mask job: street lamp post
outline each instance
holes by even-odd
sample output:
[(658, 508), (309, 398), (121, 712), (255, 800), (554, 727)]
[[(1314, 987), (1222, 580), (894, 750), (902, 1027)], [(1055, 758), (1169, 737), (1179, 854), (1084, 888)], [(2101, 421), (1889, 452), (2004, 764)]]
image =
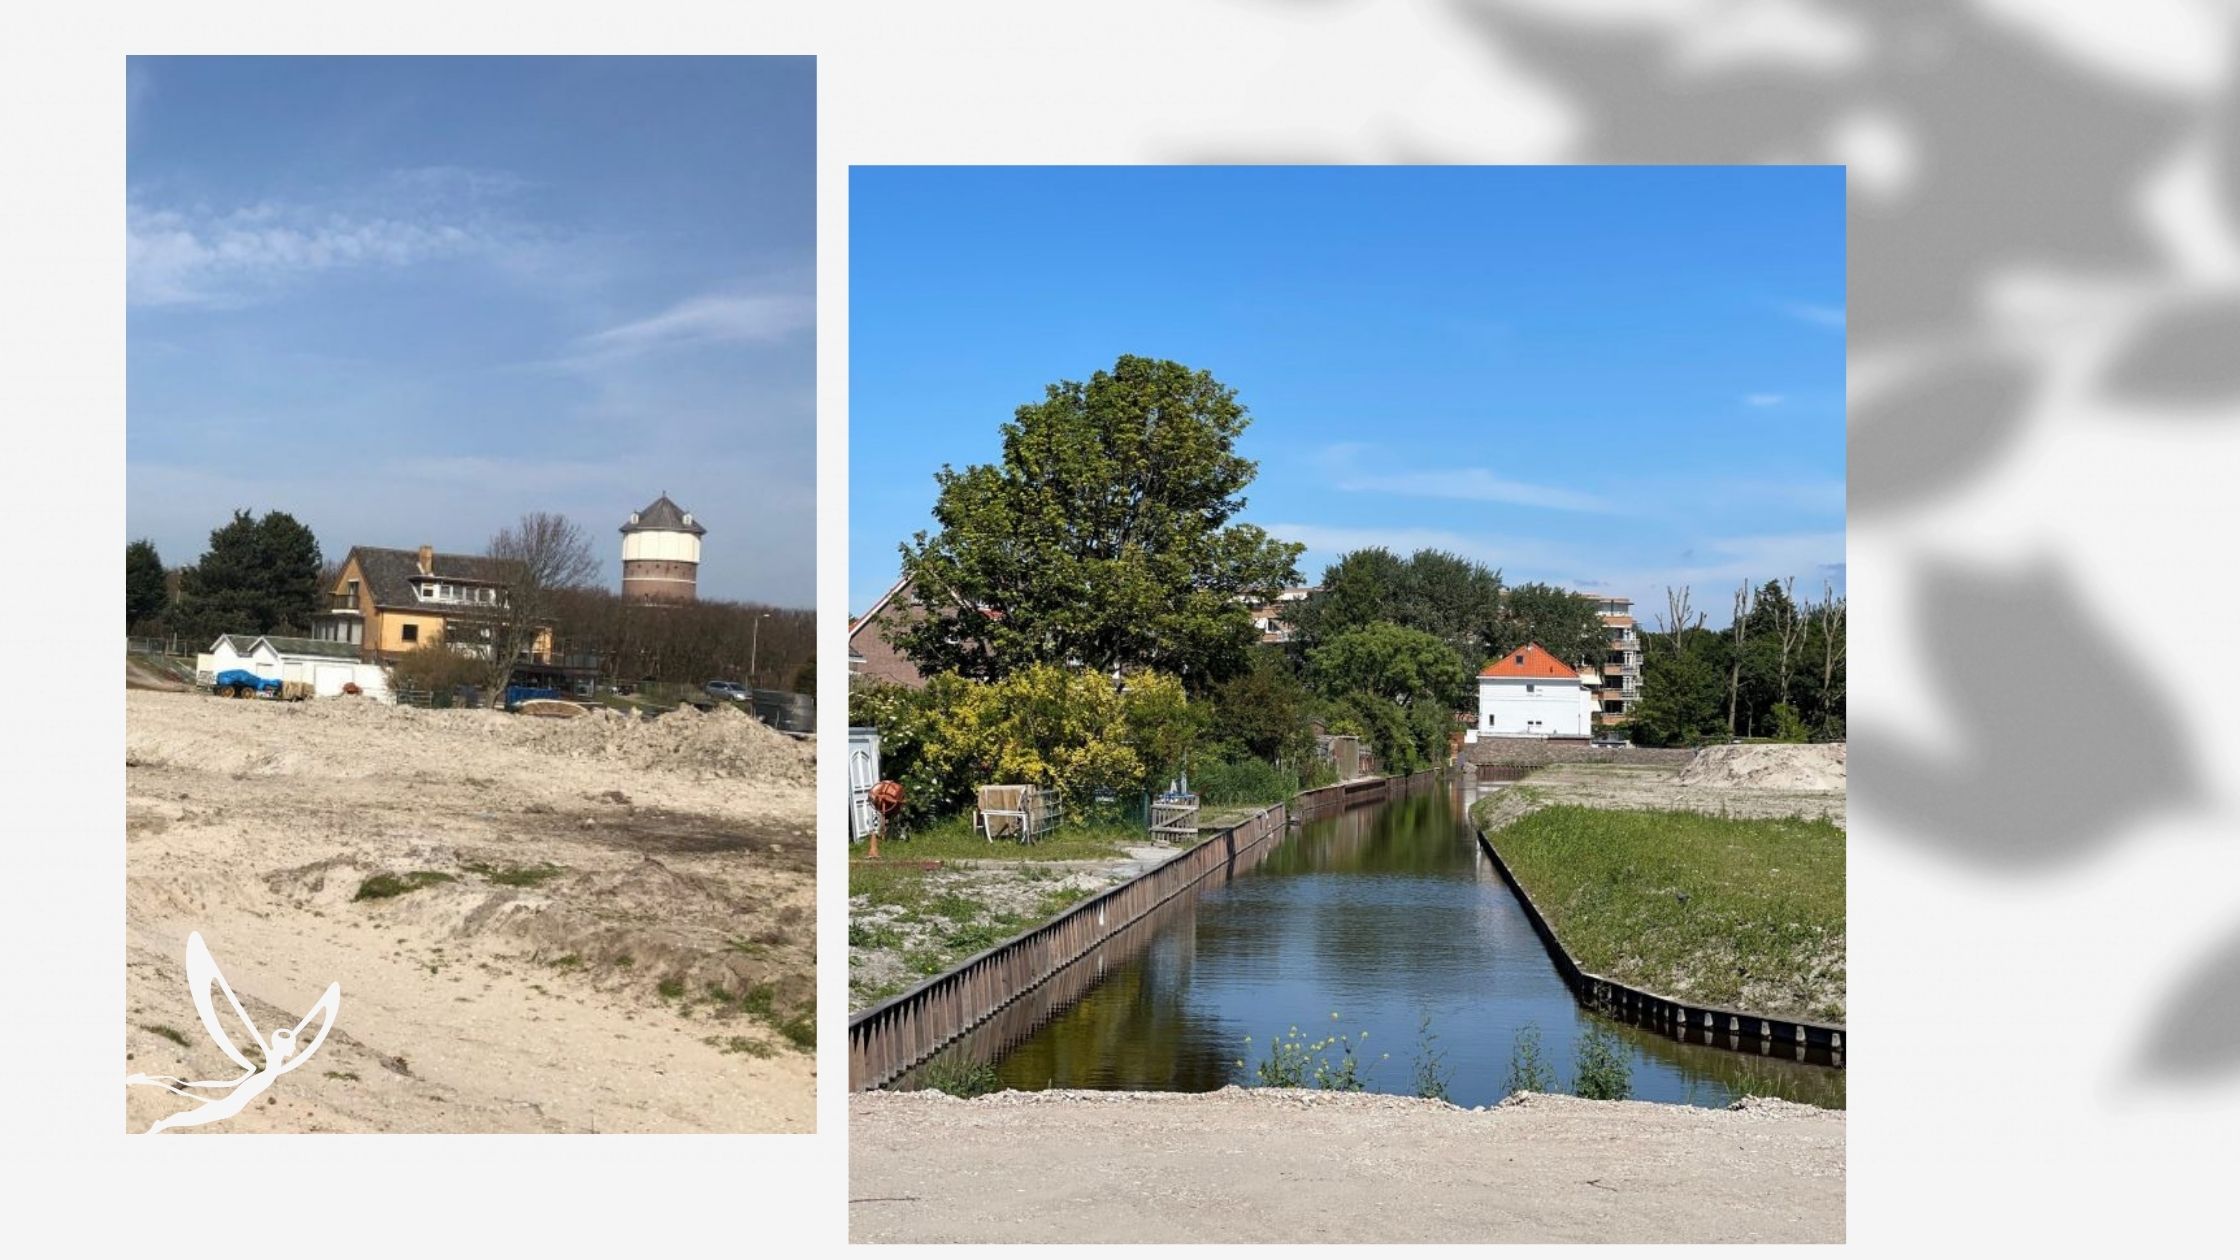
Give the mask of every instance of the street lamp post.
[(760, 622), (768, 617), (768, 613), (757, 614), (753, 624), (753, 628), (750, 640), (750, 665), (748, 673), (749, 686), (755, 685), (758, 655), (759, 633)]

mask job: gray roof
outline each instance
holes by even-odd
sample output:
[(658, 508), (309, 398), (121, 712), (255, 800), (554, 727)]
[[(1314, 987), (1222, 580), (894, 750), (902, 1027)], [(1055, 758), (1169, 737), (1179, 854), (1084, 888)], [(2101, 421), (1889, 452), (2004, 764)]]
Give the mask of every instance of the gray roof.
[[(418, 549), (358, 547), (352, 549), (377, 607), (399, 609), (420, 609), (453, 615), (475, 611), (469, 606), (420, 600), (414, 582), (420, 575)], [(455, 583), (499, 586), (500, 564), (487, 557), (435, 552), (432, 562), (432, 578)]]
[(280, 653), (289, 656), (314, 656), (356, 660), (360, 652), (358, 645), (309, 638), (285, 636), (264, 636), (264, 640)]
[(620, 532), (661, 531), (685, 532), (698, 536), (706, 534), (705, 528), (696, 521), (689, 520), (686, 513), (664, 493), (645, 508), (635, 514), (620, 528)]
[(267, 644), (283, 656), (314, 656), (353, 660), (358, 659), (360, 649), (357, 645), (317, 639), (290, 636), (226, 634), (214, 641), (211, 649), (214, 653), (220, 644), (229, 644), (238, 656), (251, 656), (259, 642)]

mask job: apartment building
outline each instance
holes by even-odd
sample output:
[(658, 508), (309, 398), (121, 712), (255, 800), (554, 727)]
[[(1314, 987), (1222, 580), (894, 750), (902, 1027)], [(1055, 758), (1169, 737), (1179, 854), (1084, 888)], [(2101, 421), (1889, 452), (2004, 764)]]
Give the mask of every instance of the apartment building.
[(1598, 724), (1605, 726), (1623, 725), (1638, 700), (1641, 677), (1641, 644), (1630, 598), (1588, 592), (1586, 597), (1593, 601), (1605, 630), (1606, 642), (1602, 661), (1595, 663), (1593, 691)]

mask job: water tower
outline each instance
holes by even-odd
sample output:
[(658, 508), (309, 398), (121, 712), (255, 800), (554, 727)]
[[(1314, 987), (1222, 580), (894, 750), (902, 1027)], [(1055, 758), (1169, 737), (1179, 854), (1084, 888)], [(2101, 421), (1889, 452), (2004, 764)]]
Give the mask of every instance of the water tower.
[(698, 563), (705, 529), (664, 494), (640, 511), (632, 513), (622, 528), (622, 594), (631, 602), (683, 603), (695, 601)]

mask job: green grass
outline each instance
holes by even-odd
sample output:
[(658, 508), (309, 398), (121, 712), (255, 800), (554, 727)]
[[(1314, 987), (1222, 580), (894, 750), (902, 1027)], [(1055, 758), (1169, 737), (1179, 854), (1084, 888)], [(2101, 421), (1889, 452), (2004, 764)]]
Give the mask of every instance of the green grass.
[(918, 1077), (919, 1088), (940, 1091), (956, 1098), (970, 1098), (996, 1092), (1003, 1086), (993, 1066), (985, 1062), (956, 1055), (950, 1055), (934, 1060), (921, 1070)]
[[(877, 924), (851, 922), (850, 945), (861, 948), (895, 949), (912, 936), (905, 928), (921, 930), (930, 936), (904, 952), (901, 962), (918, 978), (934, 975), (1057, 915), (1081, 899), (1081, 892), (1049, 888), (1025, 912), (999, 912), (975, 897), (941, 885), (916, 867), (851, 866), (849, 896), (866, 898), (871, 906), (888, 910), (888, 920)], [(907, 982), (877, 995), (859, 990), (854, 1000), (872, 1001), (907, 986)]]
[(432, 885), (454, 881), (456, 877), (444, 872), (422, 870), (398, 874), (383, 872), (370, 877), (363, 881), (354, 898), (359, 901), (387, 898), (415, 891)]
[(704, 1043), (717, 1048), (726, 1054), (741, 1054), (760, 1059), (765, 1059), (775, 1056), (776, 1050), (767, 1041), (739, 1036), (720, 1037), (710, 1036), (703, 1039)]
[(504, 886), (525, 887), (534, 886), (566, 872), (564, 867), (543, 862), (534, 866), (505, 866), (476, 862), (463, 863), (464, 869), (482, 876), (490, 881)]
[[(1104, 859), (1126, 857), (1125, 848), (1149, 843), (1148, 832), (1141, 826), (1113, 824), (1063, 823), (1035, 843), (1023, 844), (1014, 839), (999, 838), (992, 841), (974, 831), (969, 813), (912, 830), (907, 837), (881, 840), (881, 858), (907, 861), (965, 859), (1032, 862)], [(868, 850), (861, 844), (852, 847), (852, 855), (860, 857)]]
[(1527, 815), (1491, 836), (1501, 855), (1583, 968), (1669, 996), (1756, 1013), (1841, 1021), (1845, 1013), (1846, 882), (1845, 832), (1824, 820), (1742, 820), (1666, 811), (1613, 811), (1558, 804)]
[(144, 1024), (140, 1026), (143, 1030), (164, 1038), (184, 1047), (189, 1044), (188, 1039), (177, 1029), (168, 1025), (160, 1024)]

